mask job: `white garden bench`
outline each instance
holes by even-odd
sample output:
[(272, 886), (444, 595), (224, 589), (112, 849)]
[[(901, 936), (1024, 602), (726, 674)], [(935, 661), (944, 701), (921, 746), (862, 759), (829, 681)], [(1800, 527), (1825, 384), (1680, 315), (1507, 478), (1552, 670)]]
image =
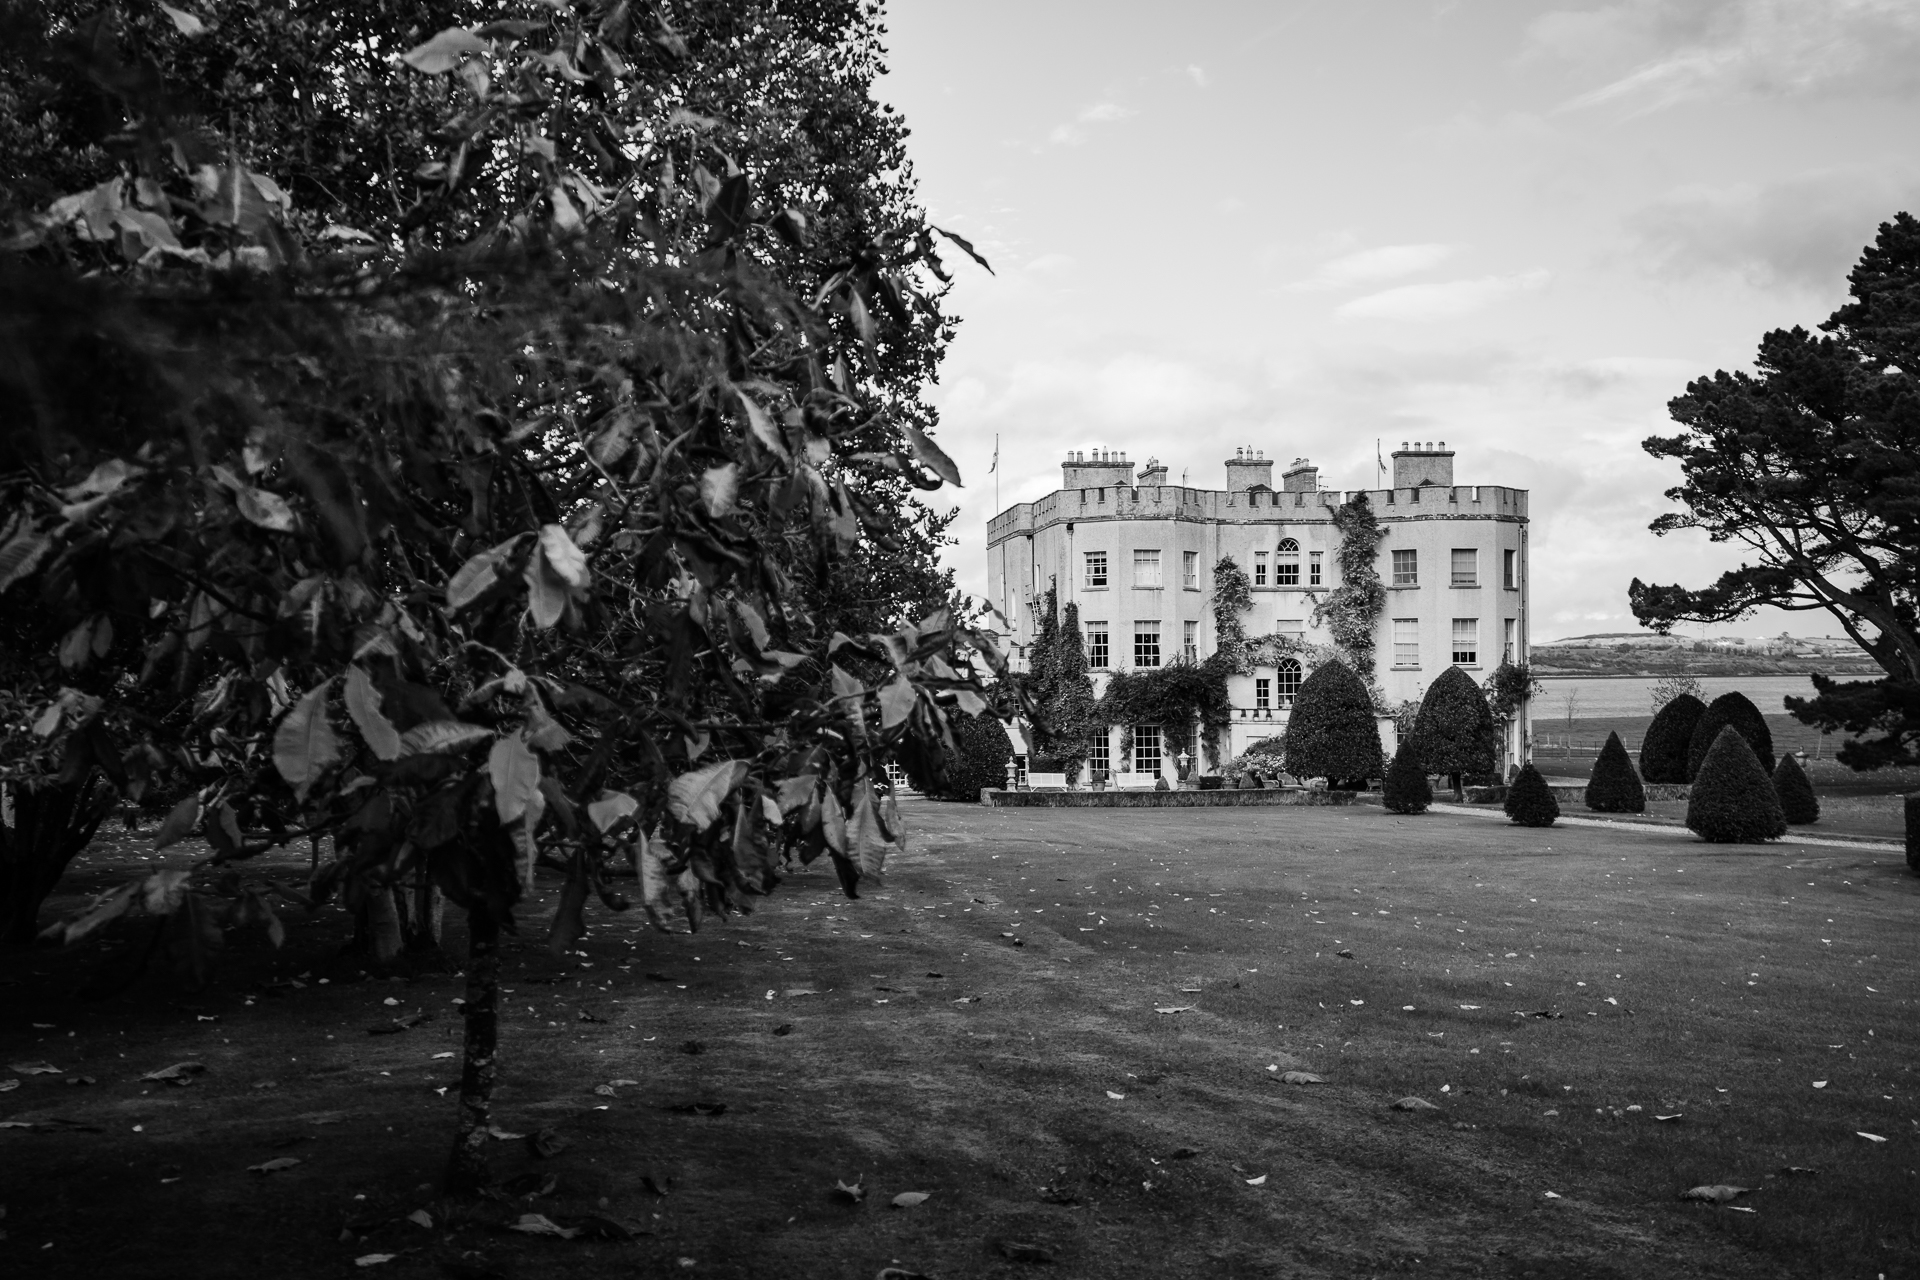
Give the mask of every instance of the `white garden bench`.
[(1036, 772), (1030, 771), (1027, 775), (1027, 786), (1032, 789), (1066, 789), (1069, 784), (1065, 772)]

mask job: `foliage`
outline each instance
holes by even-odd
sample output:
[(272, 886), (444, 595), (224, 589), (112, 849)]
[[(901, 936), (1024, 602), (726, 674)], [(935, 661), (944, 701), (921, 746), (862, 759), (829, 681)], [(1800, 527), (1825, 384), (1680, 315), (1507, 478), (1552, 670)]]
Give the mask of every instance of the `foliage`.
[(1336, 648), (1365, 687), (1374, 685), (1378, 626), (1388, 596), (1377, 571), (1377, 545), (1387, 532), (1376, 517), (1363, 491), (1334, 510), (1332, 520), (1342, 537), (1334, 556), (1342, 582), (1315, 607), (1313, 626), (1327, 625)]
[(1522, 766), (1510, 787), (1503, 808), (1507, 817), (1515, 824), (1531, 827), (1550, 827), (1559, 819), (1560, 811), (1557, 799), (1543, 777), (1532, 763), (1528, 762)]
[(1070, 603), (1060, 610), (1056, 589), (1051, 586), (1036, 604), (1040, 622), (1030, 651), (1029, 672), (1021, 678), (1036, 712), (1028, 727), (1029, 740), (1035, 754), (1056, 765), (1059, 772), (1075, 773), (1089, 753), (1092, 734), (1105, 726), (1098, 723), (1098, 712), (1079, 623), (1078, 605)]
[(1182, 658), (1160, 668), (1116, 672), (1109, 678), (1105, 694), (1098, 705), (1099, 720), (1106, 726), (1123, 726), (1160, 725), (1164, 752), (1170, 757), (1192, 753), (1195, 721), (1199, 723), (1202, 746), (1210, 766), (1218, 764), (1220, 735), (1231, 721), (1231, 707), (1222, 665), (1211, 660), (1198, 664)]
[(1236, 786), (1257, 772), (1264, 778), (1285, 772), (1285, 736), (1273, 736), (1259, 740), (1228, 762), (1221, 770), (1221, 775)]
[(1912, 872), (1920, 875), (1920, 794), (1910, 794), (1905, 797), (1903, 806), (1906, 862)]
[(1644, 781), (1652, 783), (1685, 783), (1691, 780), (1692, 773), (1689, 767), (1689, 749), (1693, 734), (1707, 706), (1691, 693), (1680, 693), (1656, 712), (1643, 738), (1640, 753), (1640, 770)]
[(1820, 812), (1819, 800), (1804, 770), (1792, 753), (1784, 753), (1772, 773), (1773, 784), (1785, 821), (1792, 826), (1818, 822)]
[(1402, 739), (1384, 778), (1383, 799), (1386, 810), (1399, 814), (1417, 814), (1426, 812), (1433, 800), (1433, 793), (1426, 771), (1422, 766), (1410, 741)]
[(37, 934), (37, 912), (57, 884), (71, 860), (85, 848), (116, 802), (115, 789), (91, 770), (75, 780), (43, 776), (0, 785), (0, 872), (0, 946), (21, 946), (31, 943)]
[(1681, 696), (1689, 696), (1699, 701), (1704, 688), (1695, 676), (1683, 673), (1673, 673), (1663, 676), (1654, 682), (1649, 691), (1652, 714), (1657, 715), (1668, 705)]
[(1760, 758), (1735, 725), (1723, 725), (1705, 755), (1691, 788), (1685, 825), (1706, 840), (1717, 843), (1754, 842), (1775, 839), (1786, 834), (1787, 824), (1771, 778)]
[(1537, 695), (1543, 686), (1529, 666), (1503, 660), (1488, 676), (1484, 687), (1486, 700), (1493, 719), (1500, 724), (1510, 723), (1516, 717), (1523, 702)]
[(1500, 748), (1499, 736), (1482, 690), (1464, 670), (1452, 665), (1427, 688), (1416, 717), (1411, 745), (1425, 772), (1454, 775), (1458, 787), (1458, 774), (1489, 772), (1495, 768)]
[(1318, 668), (1303, 681), (1289, 718), (1285, 734), (1286, 771), (1301, 779), (1324, 777), (1331, 782), (1383, 776), (1384, 760), (1372, 698), (1357, 674), (1337, 659)]
[(983, 788), (1002, 789), (1006, 784), (1008, 764), (1013, 758), (1012, 744), (1003, 724), (990, 713), (976, 716), (956, 716), (951, 721), (954, 746), (946, 752), (942, 773), (937, 777), (927, 774), (922, 765), (909, 768), (908, 775), (916, 789), (933, 799), (977, 803)]
[(1584, 796), (1586, 807), (1592, 811), (1614, 813), (1640, 813), (1645, 811), (1646, 799), (1644, 785), (1616, 731), (1609, 736), (1596, 760)]
[[(379, 124), (438, 157), (397, 171), (371, 147), (351, 159), (420, 194), (377, 228), (328, 227), (201, 125), (173, 117), (160, 74), (119, 54), (106, 27), (82, 43), (93, 93), (120, 96), (98, 185), (62, 199), (0, 253), (0, 392), (18, 416), (0, 447), (0, 684), (33, 708), (0, 742), (11, 780), (105, 778), (126, 796), (155, 781), (181, 790), (156, 843), (204, 834), (214, 858), (129, 881), (47, 935), (73, 943), (144, 912), (174, 921), (193, 967), (225, 923), (279, 926), (246, 859), (295, 838), (331, 836), (336, 855), (312, 882), (314, 901), (431, 883), (469, 913), (467, 1042), (451, 1186), (483, 1183), (497, 1016), (497, 941), (538, 866), (567, 877), (548, 945), (571, 948), (590, 896), (623, 910), (608, 874), (635, 868), (648, 915), (741, 910), (775, 886), (782, 857), (829, 858), (850, 896), (903, 836), (879, 763), (892, 756), (936, 784), (953, 745), (950, 716), (984, 708), (975, 661), (1004, 670), (996, 644), (942, 608), (900, 625), (845, 633), (834, 620), (899, 617), (911, 599), (851, 599), (837, 569), (860, 558), (930, 554), (906, 494), (959, 480), (917, 398), (948, 332), (932, 232), (890, 181), (887, 146), (813, 163), (834, 144), (836, 112), (872, 121), (878, 22), (850, 5), (741, 25), (728, 5), (675, 5), (675, 20), (599, 3), (435, 35), (396, 65), (317, 40), (370, 82), (361, 107), (380, 123), (383, 85), (414, 114)], [(188, 66), (250, 20), (234, 0), (205, 47), (133, 19), (135, 49), (188, 73), (179, 100), (232, 87)], [(376, 48), (407, 49), (422, 11), (394, 6)], [(297, 121), (266, 106), (241, 124), (290, 146)], [(689, 99), (689, 83), (738, 97)]]
[(1722, 729), (1729, 726), (1736, 728), (1752, 748), (1764, 771), (1770, 774), (1774, 764), (1771, 735), (1763, 716), (1749, 699), (1737, 691), (1731, 691), (1718, 697), (1706, 707), (1689, 738), (1688, 755), (1688, 782), (1696, 780), (1703, 760)]
[(1250, 582), (1245, 572), (1231, 556), (1223, 556), (1214, 566), (1211, 598), (1215, 635), (1213, 659), (1227, 671), (1236, 674), (1247, 674), (1251, 669), (1246, 652), (1248, 642), (1241, 619), (1252, 607)]
[(1825, 610), (1886, 673), (1880, 680), (1843, 682), (1815, 675), (1816, 698), (1789, 698), (1787, 708), (1806, 724), (1858, 735), (1839, 750), (1840, 761), (1860, 770), (1920, 761), (1920, 221), (1902, 212), (1880, 229), (1850, 275), (1851, 300), (1833, 313), (1816, 336), (1798, 328), (1764, 335), (1751, 374), (1720, 372), (1694, 381), (1668, 406), (1682, 433), (1645, 441), (1647, 453), (1679, 461), (1683, 481), (1666, 495), (1686, 508), (1655, 520), (1656, 534), (1691, 528), (1748, 547), (1750, 560), (1701, 590), (1632, 582), (1629, 595), (1637, 618), (1662, 633), (1683, 621), (1735, 621), (1764, 606), (1790, 610)]

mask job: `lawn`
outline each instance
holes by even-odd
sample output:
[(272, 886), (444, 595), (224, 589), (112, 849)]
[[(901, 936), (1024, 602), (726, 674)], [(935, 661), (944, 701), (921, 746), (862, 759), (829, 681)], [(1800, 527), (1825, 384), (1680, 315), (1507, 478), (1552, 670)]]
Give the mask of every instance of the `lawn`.
[[(1706, 847), (1668, 829), (1517, 829), (1481, 816), (1394, 817), (1378, 809), (1008, 810), (911, 803), (913, 844), (866, 899), (844, 901), (823, 869), (796, 875), (755, 915), (672, 938), (646, 931), (635, 913), (608, 918), (563, 962), (530, 940), (509, 955), (499, 1124), (516, 1135), (550, 1128), (570, 1146), (542, 1159), (519, 1137), (498, 1143), (498, 1168), (520, 1195), (473, 1210), (436, 1202), (431, 1184), (449, 1135), (455, 975), (382, 980), (331, 956), (347, 934), (337, 911), (295, 922), (283, 953), (247, 941), (205, 991), (151, 979), (126, 997), (74, 999), (97, 957), (38, 954), (2, 958), (4, 1063), (54, 1063), (0, 1098), (0, 1129), (1, 1273), (42, 1276), (873, 1276), (886, 1266), (944, 1276), (1920, 1276), (1915, 928), (1920, 886), (1896, 852), (1807, 846)], [(644, 1232), (632, 1242), (531, 1237), (499, 1229), (528, 1211), (574, 1226), (597, 1214)], [(80, 883), (108, 884), (140, 855), (123, 839), (91, 852)], [(1756, 1188), (1726, 1207), (1681, 1202), (1682, 1189), (1716, 1183)], [(187, 1088), (137, 1082), (140, 1074), (185, 1059), (207, 1067)], [(369, 1035), (417, 1012), (435, 1016), (399, 1034)], [(302, 1162), (275, 1174), (247, 1169), (284, 1156)]]

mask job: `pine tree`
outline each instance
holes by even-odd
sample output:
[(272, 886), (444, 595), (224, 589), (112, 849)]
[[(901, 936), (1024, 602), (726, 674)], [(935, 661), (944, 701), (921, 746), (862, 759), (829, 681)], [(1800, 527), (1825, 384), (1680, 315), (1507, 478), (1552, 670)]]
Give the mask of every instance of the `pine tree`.
[(1704, 759), (1724, 727), (1734, 727), (1747, 742), (1765, 772), (1770, 775), (1774, 764), (1771, 736), (1763, 716), (1750, 700), (1738, 692), (1729, 692), (1718, 697), (1708, 706), (1691, 734), (1688, 750), (1688, 782), (1696, 781)]
[(1301, 779), (1323, 777), (1333, 781), (1381, 776), (1383, 751), (1369, 691), (1351, 669), (1338, 660), (1328, 660), (1307, 677), (1299, 689), (1287, 725), (1285, 737), (1286, 771)]
[(1417, 814), (1425, 812), (1433, 801), (1433, 792), (1426, 774), (1408, 741), (1402, 741), (1395, 754), (1384, 780), (1384, 805), (1388, 811), (1399, 814)]
[(1075, 774), (1088, 756), (1093, 734), (1105, 732), (1105, 726), (1099, 722), (1098, 706), (1090, 676), (1077, 605), (1069, 602), (1063, 609), (1052, 666), (1053, 695), (1046, 709), (1054, 739), (1050, 752), (1068, 775)]
[(1647, 783), (1686, 783), (1691, 777), (1688, 767), (1688, 750), (1694, 729), (1706, 710), (1706, 705), (1692, 694), (1682, 693), (1665, 704), (1655, 715), (1643, 739), (1639, 760), (1641, 776)]
[(1515, 824), (1532, 827), (1551, 827), (1560, 815), (1558, 802), (1549, 785), (1530, 761), (1522, 767), (1510, 788), (1504, 806), (1504, 812)]
[(1736, 725), (1723, 727), (1702, 761), (1691, 790), (1685, 824), (1704, 839), (1718, 843), (1757, 842), (1778, 838), (1786, 833), (1787, 824), (1770, 775)]
[(1499, 737), (1484, 693), (1466, 672), (1452, 665), (1426, 690), (1414, 723), (1411, 743), (1424, 772), (1448, 774), (1456, 802), (1462, 800), (1462, 773), (1490, 773), (1495, 767), (1499, 749)]
[(1790, 826), (1818, 822), (1820, 811), (1819, 801), (1808, 777), (1793, 754), (1787, 753), (1782, 756), (1772, 775), (1775, 791), (1779, 799), (1785, 820)]
[(1646, 801), (1645, 789), (1623, 744), (1616, 732), (1610, 734), (1595, 763), (1584, 797), (1587, 808), (1596, 812), (1627, 813), (1644, 813)]

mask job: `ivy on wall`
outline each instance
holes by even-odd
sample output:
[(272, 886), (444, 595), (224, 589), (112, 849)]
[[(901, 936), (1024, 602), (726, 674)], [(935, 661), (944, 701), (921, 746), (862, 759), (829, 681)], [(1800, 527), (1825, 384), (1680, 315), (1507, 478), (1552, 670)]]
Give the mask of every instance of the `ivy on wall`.
[(1092, 734), (1103, 729), (1089, 673), (1077, 605), (1070, 603), (1059, 609), (1056, 588), (1051, 586), (1036, 604), (1039, 615), (1036, 637), (1030, 653), (1028, 673), (1023, 677), (1037, 713), (1028, 728), (1033, 757), (1029, 766), (1044, 771), (1076, 772), (1087, 756)]
[(1488, 676), (1483, 687), (1490, 711), (1497, 722), (1506, 723), (1514, 719), (1522, 702), (1541, 690), (1541, 683), (1528, 666), (1505, 660)]
[(1213, 568), (1213, 585), (1211, 605), (1215, 624), (1215, 649), (1213, 655), (1231, 671), (1244, 674), (1247, 640), (1241, 618), (1252, 606), (1250, 584), (1245, 572), (1230, 555), (1221, 558)]
[(1376, 651), (1379, 621), (1385, 609), (1387, 593), (1376, 568), (1378, 542), (1386, 535), (1364, 493), (1359, 493), (1334, 510), (1333, 521), (1341, 536), (1335, 555), (1342, 582), (1316, 607), (1312, 624), (1327, 626), (1334, 644), (1346, 662), (1375, 695), (1376, 704), (1381, 701), (1376, 682)]
[(1181, 660), (1157, 669), (1117, 672), (1110, 677), (1099, 711), (1106, 724), (1126, 727), (1129, 751), (1133, 726), (1160, 725), (1164, 752), (1172, 757), (1192, 750), (1196, 720), (1208, 768), (1218, 768), (1221, 732), (1230, 724), (1231, 710), (1226, 681), (1228, 671), (1215, 655), (1200, 663)]

